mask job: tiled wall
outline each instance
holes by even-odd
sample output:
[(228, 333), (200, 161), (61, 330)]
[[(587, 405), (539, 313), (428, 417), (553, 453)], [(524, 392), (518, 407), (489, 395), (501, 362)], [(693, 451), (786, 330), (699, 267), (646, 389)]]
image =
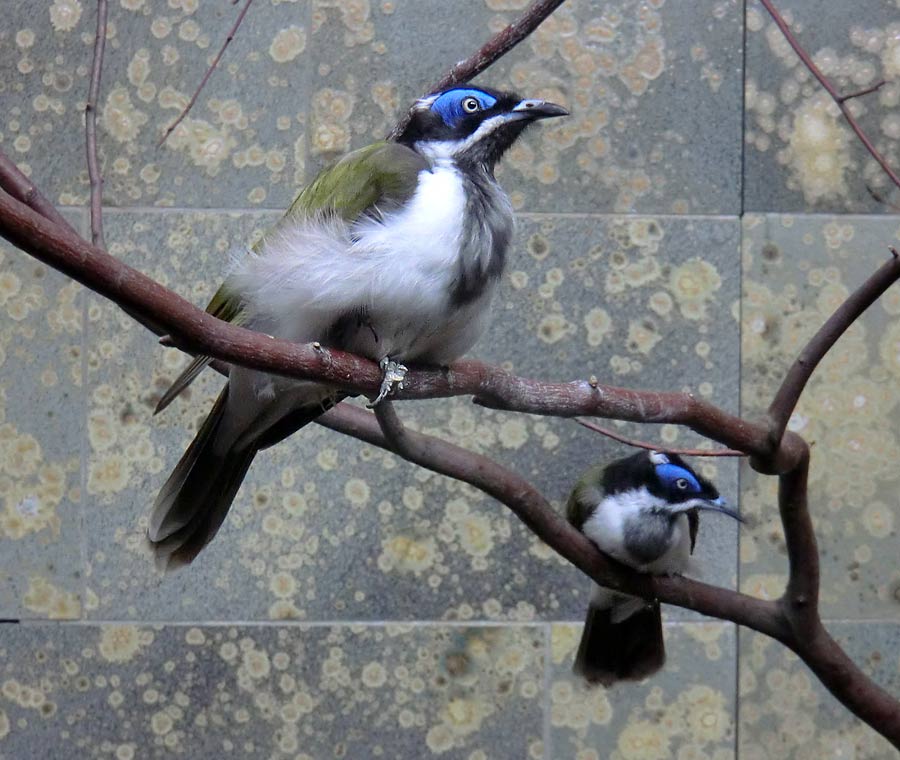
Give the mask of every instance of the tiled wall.
[[(759, 760), (892, 757), (886, 744), (848, 715), (784, 649), (763, 637), (677, 609), (667, 609), (669, 664), (645, 684), (587, 691), (569, 673), (589, 586), (494, 501), (464, 485), (414, 468), (389, 454), (314, 426), (258, 458), (220, 535), (189, 570), (158, 575), (143, 539), (153, 495), (198, 427), (222, 379), (205, 376), (160, 417), (150, 416), (157, 398), (186, 362), (115, 308), (3, 243), (0, 262), (0, 617), (21, 622), (0, 623), (0, 758), (416, 758), (434, 755), (463, 760)], [(508, 155), (499, 175), (519, 212), (519, 230), (492, 327), (474, 354), (525, 375), (561, 380), (590, 376), (630, 387), (689, 390), (732, 410), (759, 415), (799, 346), (898, 241), (897, 197), (756, 3), (569, 0), (540, 30), (480, 81), (568, 104), (572, 117), (534, 128)], [(335, 156), (384, 135), (410, 99), (527, 4), (517, 0), (258, 0), (190, 116), (161, 149), (155, 143), (189, 97), (239, 10), (227, 0), (112, 0), (99, 125), (107, 243), (113, 253), (201, 306), (217, 288), (233, 247), (263, 232), (306, 180)], [(811, 492), (823, 563), (823, 609), (833, 633), (883, 686), (900, 695), (899, 469), (900, 289), (894, 288), (842, 340), (816, 374), (790, 426), (814, 442)], [(22, 165), (80, 229), (88, 229), (82, 119), (95, 23), (92, 0), (2, 0), (0, 38), (0, 147)], [(879, 93), (850, 102), (881, 150), (900, 167), (900, 12), (894, 2), (783, 0), (780, 4), (817, 60), (846, 93), (888, 79)], [(512, 465), (560, 505), (581, 470), (624, 449), (569, 422), (487, 411), (460, 400), (400, 405), (406, 422)], [(782, 589), (786, 559), (770, 480), (719, 460), (699, 464), (751, 520), (742, 530), (713, 517), (703, 522), (699, 550), (705, 578), (768, 597)], [(697, 442), (691, 432), (666, 425), (640, 432), (675, 445)]]

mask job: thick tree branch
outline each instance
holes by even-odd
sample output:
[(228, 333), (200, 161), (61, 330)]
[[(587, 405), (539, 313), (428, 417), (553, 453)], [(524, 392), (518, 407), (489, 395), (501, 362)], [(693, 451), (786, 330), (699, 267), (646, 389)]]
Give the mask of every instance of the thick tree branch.
[[(8, 195), (0, 194), (0, 234), (18, 247), (130, 311), (152, 321), (160, 331), (171, 335), (179, 346), (188, 352), (205, 354), (235, 364), (280, 375), (321, 381), (353, 393), (372, 393), (380, 386), (381, 372), (374, 362), (346, 353), (312, 345), (300, 345), (268, 337), (216, 319), (129, 266), (74, 235), (69, 234)], [(730, 447), (763, 457), (774, 471), (788, 471), (797, 457), (789, 437), (773, 455), (769, 448), (767, 427), (740, 419), (690, 394), (639, 391), (583, 382), (551, 383), (518, 377), (497, 368), (474, 361), (460, 361), (447, 370), (422, 370), (411, 373), (397, 399), (439, 398), (464, 395), (474, 396), (481, 405), (497, 409), (563, 417), (594, 416), (632, 421), (680, 423)]]
[(92, 243), (105, 249), (102, 218), (102, 202), (103, 180), (97, 152), (96, 125), (96, 114), (100, 91), (103, 61), (107, 31), (107, 17), (108, 9), (107, 0), (97, 0), (97, 21), (89, 92), (85, 108), (85, 135), (87, 164), (90, 183), (90, 206)]
[(838, 106), (847, 122), (858, 138), (887, 175), (896, 187), (900, 188), (900, 178), (877, 149), (871, 140), (859, 124), (847, 105), (848, 100), (876, 91), (884, 84), (881, 82), (870, 88), (846, 95), (841, 95), (830, 81), (822, 72), (814, 62), (809, 54), (801, 45), (771, 0), (759, 0), (773, 19), (787, 41), (803, 63), (828, 93)]
[(896, 748), (900, 750), (900, 707), (896, 698), (876, 684), (852, 661), (841, 647), (819, 623), (817, 629), (811, 637), (800, 642), (801, 647), (791, 647), (801, 658), (828, 690), (850, 711), (884, 737)]
[(616, 441), (630, 446), (647, 450), (663, 452), (682, 456), (701, 457), (743, 457), (747, 455), (742, 452), (731, 449), (712, 450), (708, 449), (679, 449), (669, 447), (662, 443), (657, 444), (626, 437), (609, 428), (604, 427), (589, 419), (575, 418), (576, 422), (584, 427)]
[[(429, 88), (427, 92), (435, 92), (455, 84), (468, 82), (484, 71), (525, 39), (543, 23), (565, 0), (534, 0), (518, 19), (493, 36), (474, 54), (452, 66), (449, 71)], [(408, 123), (410, 117), (408, 112), (391, 132), (389, 139), (394, 139), (401, 134)]]
[(808, 479), (808, 448), (795, 469), (779, 477), (779, 510), (784, 530), (789, 566), (789, 578), (786, 590), (781, 600), (786, 615), (798, 639), (802, 640), (811, 634), (819, 623), (818, 614), (819, 579), (819, 559), (816, 538), (808, 507), (807, 483)]
[[(157, 144), (157, 148), (161, 147), (172, 133), (188, 114), (196, 102), (201, 92), (214, 72), (226, 49), (234, 38), (252, 4), (253, 0), (247, 0), (231, 28), (218, 52), (212, 61), (188, 103), (175, 120), (167, 128)], [(237, 0), (232, 3), (236, 4)]]
[(788, 371), (769, 408), (768, 412), (771, 422), (771, 439), (773, 450), (778, 447), (791, 416), (808, 381), (821, 360), (852, 324), (872, 305), (879, 299), (884, 292), (900, 278), (900, 256), (895, 248), (891, 248), (892, 256), (855, 291), (851, 294), (822, 326), (803, 349)]

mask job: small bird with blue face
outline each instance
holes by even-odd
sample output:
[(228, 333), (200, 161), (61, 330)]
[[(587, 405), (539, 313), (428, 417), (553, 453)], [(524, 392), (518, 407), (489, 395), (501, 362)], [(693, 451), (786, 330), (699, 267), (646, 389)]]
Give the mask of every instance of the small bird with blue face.
[[(641, 451), (631, 456), (589, 469), (575, 486), (567, 504), (567, 517), (570, 523), (595, 543), (600, 550), (622, 563), (641, 572), (663, 575), (682, 574), (688, 569), (699, 529), (699, 512), (705, 510), (722, 513), (741, 521), (740, 515), (728, 507), (712, 483), (695, 472), (677, 455), (658, 452)], [(610, 686), (619, 681), (642, 679), (658, 671), (666, 662), (660, 605), (604, 588), (595, 584), (573, 670), (589, 683)]]
[[(494, 177), (494, 166), (528, 126), (538, 120), (567, 115), (560, 105), (469, 85), (433, 93), (414, 104), (409, 121), (395, 141), (380, 142), (348, 154), (302, 190), (280, 222), (241, 259), (206, 309), (220, 319), (296, 343), (313, 342), (378, 360), (385, 376), (376, 404), (404, 379), (406, 361), (447, 365), (470, 349), (487, 325), (490, 304), (503, 268), (514, 225), (510, 201)], [(232, 366), (225, 387), (199, 431), (159, 493), (149, 521), (148, 536), (160, 565), (171, 567), (191, 562), (217, 532), (257, 451), (276, 444), (344, 398), (329, 387)], [(210, 356), (196, 358), (162, 397), (156, 409), (161, 412), (210, 363)]]

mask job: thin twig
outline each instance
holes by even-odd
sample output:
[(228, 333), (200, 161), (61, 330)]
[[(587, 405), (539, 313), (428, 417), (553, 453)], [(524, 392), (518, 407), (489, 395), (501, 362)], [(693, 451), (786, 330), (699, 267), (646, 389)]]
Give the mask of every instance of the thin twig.
[(678, 449), (669, 447), (663, 444), (655, 444), (631, 438), (624, 436), (589, 419), (577, 417), (573, 420), (582, 426), (616, 441), (630, 446), (647, 450), (694, 457), (743, 457), (748, 455), (740, 451), (729, 449), (708, 450), (704, 449)]
[(157, 144), (157, 148), (161, 147), (170, 135), (188, 114), (194, 105), (201, 92), (217, 66), (227, 47), (234, 38), (251, 5), (254, 0), (247, 0), (221, 47), (207, 70), (187, 105), (175, 120), (167, 129)]
[(820, 362), (845, 331), (893, 284), (900, 278), (900, 260), (895, 249), (891, 248), (892, 256), (843, 302), (806, 345), (788, 371), (768, 410), (771, 423), (772, 447), (776, 448), (783, 435), (789, 420), (809, 379)]
[(867, 183), (865, 185), (867, 193), (877, 202), (888, 207), (895, 212), (900, 213), (900, 205), (897, 204), (887, 199)]
[[(546, 20), (565, 0), (534, 0), (518, 19), (494, 35), (475, 53), (451, 67), (427, 92), (436, 92), (452, 85), (468, 82), (492, 65), (526, 38)], [(393, 129), (388, 139), (396, 139), (404, 130), (410, 119), (410, 113), (408, 112)]]
[(108, 7), (107, 0), (97, 0), (97, 19), (89, 93), (85, 108), (85, 126), (87, 165), (90, 182), (90, 206), (92, 243), (105, 249), (102, 215), (102, 202), (103, 180), (97, 153), (96, 124), (96, 112), (99, 99), (103, 61), (107, 31), (107, 19)]
[(900, 189), (900, 179), (863, 130), (845, 102), (850, 99), (877, 90), (880, 84), (867, 90), (844, 96), (839, 93), (835, 87), (816, 65), (791, 31), (787, 23), (774, 6), (771, 0), (760, 0), (792, 48), (806, 67), (825, 89), (840, 109), (844, 117), (864, 146), (896, 186)]
[(873, 93), (877, 91), (886, 84), (886, 80), (880, 79), (876, 84), (861, 90), (849, 94), (843, 95), (838, 98), (838, 103), (841, 104), (849, 100), (864, 96)]

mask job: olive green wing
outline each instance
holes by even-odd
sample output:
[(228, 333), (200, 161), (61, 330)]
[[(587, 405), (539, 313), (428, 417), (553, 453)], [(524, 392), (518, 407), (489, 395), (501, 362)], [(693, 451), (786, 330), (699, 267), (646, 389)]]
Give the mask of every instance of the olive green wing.
[(419, 173), (431, 167), (427, 159), (403, 145), (390, 142), (379, 142), (352, 152), (321, 173), (301, 192), (288, 210), (282, 224), (322, 216), (335, 215), (351, 223), (365, 214), (377, 214), (401, 205), (412, 197), (417, 187)]
[[(399, 143), (379, 142), (350, 153), (331, 167), (322, 171), (297, 197), (275, 229), (312, 219), (336, 216), (351, 223), (365, 214), (377, 215), (403, 204), (413, 196), (417, 186), (419, 172), (431, 168), (427, 159)], [(206, 311), (219, 319), (236, 324), (242, 324), (243, 312), (239, 294), (228, 289), (227, 283), (221, 286), (208, 305)], [(192, 361), (160, 399), (154, 413), (162, 411), (190, 384), (211, 361), (211, 356), (198, 356)], [(253, 249), (259, 251), (259, 242)]]
[(581, 531), (587, 519), (603, 498), (602, 482), (605, 467), (601, 465), (596, 465), (583, 474), (573, 489), (566, 506), (566, 518), (574, 527)]

